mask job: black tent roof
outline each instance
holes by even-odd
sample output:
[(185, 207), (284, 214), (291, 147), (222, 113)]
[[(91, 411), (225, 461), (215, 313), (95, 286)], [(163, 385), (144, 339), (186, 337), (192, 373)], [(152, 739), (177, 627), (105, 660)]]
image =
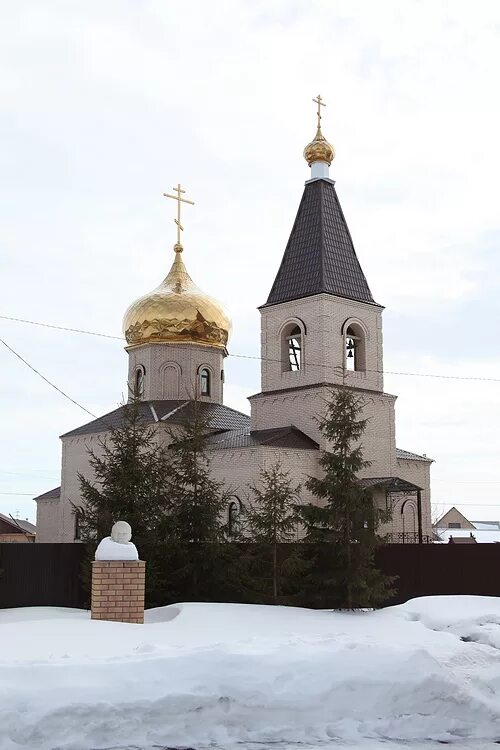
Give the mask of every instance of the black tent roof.
[(349, 230), (338, 199), (334, 182), (329, 179), (322, 178), (307, 181), (289, 240), (277, 275), (265, 306), (272, 305), (321, 293), (325, 293), (376, 305), (357, 257)]

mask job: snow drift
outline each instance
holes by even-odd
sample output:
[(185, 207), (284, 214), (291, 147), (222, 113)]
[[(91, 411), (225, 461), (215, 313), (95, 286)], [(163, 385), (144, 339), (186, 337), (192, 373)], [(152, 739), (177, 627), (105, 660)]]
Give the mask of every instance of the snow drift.
[(404, 741), (477, 739), (490, 740), (500, 739), (500, 599), (484, 597), (428, 597), (376, 612), (342, 613), (291, 608), (220, 604), (179, 604), (146, 612), (146, 625), (90, 621), (89, 612), (51, 608), (0, 610), (0, 629), (4, 646), (0, 659), (0, 748), (96, 748), (137, 745), (201, 746), (212, 743), (222, 746), (240, 742), (321, 742), (367, 738)]

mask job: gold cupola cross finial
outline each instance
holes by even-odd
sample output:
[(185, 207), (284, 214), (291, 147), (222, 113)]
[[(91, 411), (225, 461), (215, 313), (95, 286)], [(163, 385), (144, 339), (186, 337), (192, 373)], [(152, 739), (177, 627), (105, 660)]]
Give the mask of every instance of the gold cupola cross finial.
[(323, 101), (321, 95), (318, 94), (317, 98), (313, 98), (313, 102), (317, 103), (317, 119), (318, 117), (317, 125), (318, 131), (320, 130), (321, 126), (321, 106), (326, 106), (326, 105)]
[(182, 252), (183, 248), (181, 241), (181, 231), (185, 231), (181, 223), (181, 203), (186, 203), (191, 205), (195, 205), (194, 202), (180, 196), (186, 192), (182, 187), (180, 183), (172, 190), (178, 194), (174, 195), (163, 193), (164, 197), (173, 199), (177, 201), (177, 218), (173, 219), (177, 227), (177, 241), (174, 247), (175, 252)]

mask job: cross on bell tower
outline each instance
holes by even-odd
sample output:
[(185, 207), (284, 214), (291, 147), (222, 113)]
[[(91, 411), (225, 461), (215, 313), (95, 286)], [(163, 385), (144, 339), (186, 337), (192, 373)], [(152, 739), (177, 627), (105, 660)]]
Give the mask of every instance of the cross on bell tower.
[(318, 117), (317, 126), (318, 132), (320, 131), (321, 123), (321, 106), (325, 107), (326, 105), (323, 101), (321, 95), (317, 94), (319, 95), (315, 98), (313, 98), (313, 102), (317, 103), (318, 107), (317, 112), (317, 119)]

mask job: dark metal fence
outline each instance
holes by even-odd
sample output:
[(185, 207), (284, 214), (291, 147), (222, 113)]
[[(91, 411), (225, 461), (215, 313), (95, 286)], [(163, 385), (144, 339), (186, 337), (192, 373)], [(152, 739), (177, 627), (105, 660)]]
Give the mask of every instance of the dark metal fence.
[(84, 607), (87, 599), (81, 579), (82, 563), (85, 552), (83, 545), (50, 543), (46, 544), (29, 544), (1, 543), (0, 548), (0, 608), (39, 606)]
[(399, 576), (395, 586), (397, 591), (390, 603), (401, 603), (415, 597), (435, 595), (469, 595), (500, 596), (500, 544), (486, 543), (470, 545), (436, 544), (390, 544), (379, 548), (376, 553), (376, 561), (379, 567), (385, 574)]
[[(378, 549), (376, 555), (377, 566), (386, 574), (398, 577), (395, 596), (387, 604), (401, 603), (417, 596), (461, 594), (500, 596), (500, 544), (453, 545), (405, 544), (389, 544)], [(83, 561), (86, 553), (84, 545), (75, 544), (0, 544), (0, 608), (38, 606), (85, 607), (89, 601), (82, 578)], [(164, 604), (171, 603), (166, 596)]]

